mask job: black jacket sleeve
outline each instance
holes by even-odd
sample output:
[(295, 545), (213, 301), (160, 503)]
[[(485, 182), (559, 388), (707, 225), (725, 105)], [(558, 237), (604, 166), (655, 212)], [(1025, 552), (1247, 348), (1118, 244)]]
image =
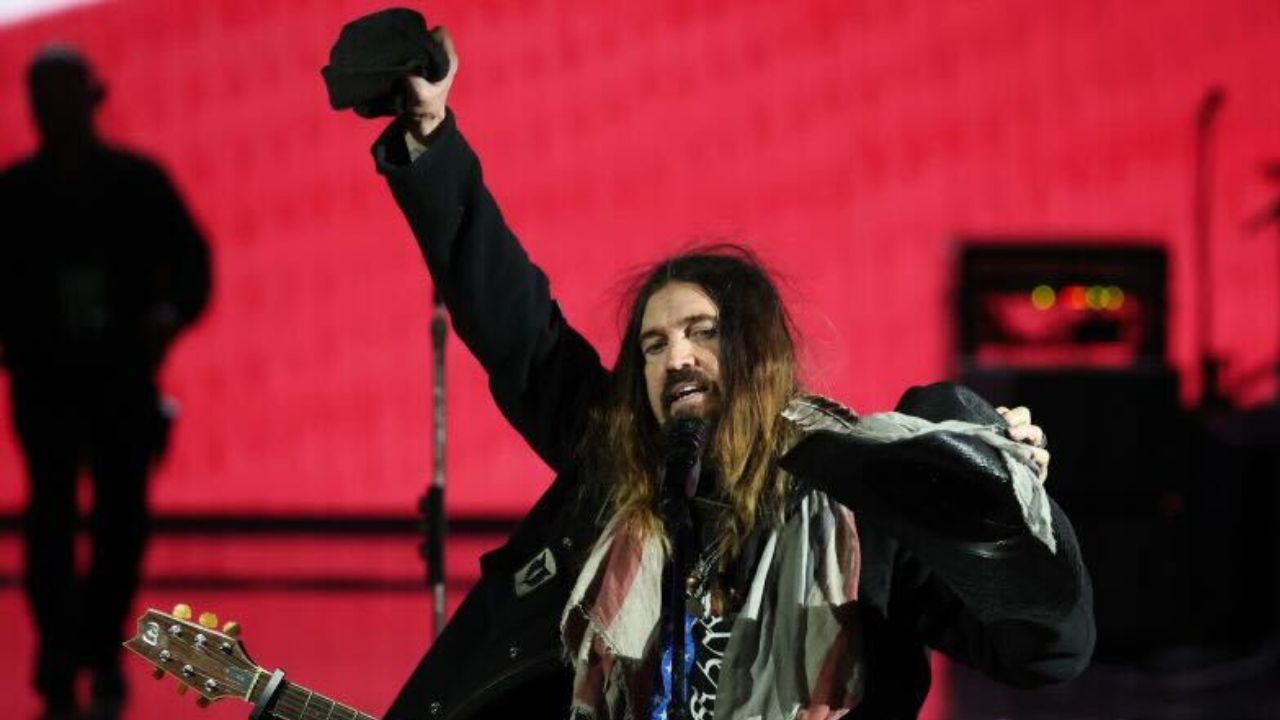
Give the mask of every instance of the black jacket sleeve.
[[(1024, 529), (1001, 534), (998, 539), (958, 534), (968, 526), (939, 528), (930, 495), (942, 492), (948, 503), (956, 506), (956, 494), (948, 492), (955, 476), (943, 476), (938, 486), (903, 482), (903, 464), (875, 465), (860, 459), (869, 449), (833, 433), (815, 433), (798, 444), (783, 460), (783, 466), (854, 510), (861, 526), (866, 526), (862, 586), (884, 601), (885, 617), (897, 627), (906, 627), (918, 642), (941, 650), (958, 661), (980, 668), (994, 678), (1019, 687), (1031, 687), (1073, 678), (1089, 664), (1095, 641), (1091, 585), (1070, 523), (1057, 505), (1052, 506), (1056, 553)], [(913, 502), (885, 494), (884, 489), (896, 481), (915, 493)], [(957, 449), (950, 462), (959, 474), (973, 458)]]
[(532, 263), (507, 225), (483, 181), (479, 160), (461, 135), (451, 110), (428, 150), (411, 161), (405, 147), (402, 127), (393, 122), (372, 146), (377, 168), (385, 177), (418, 242), (437, 289), (450, 312), (457, 333), (488, 373), (491, 393), (506, 418), (552, 468), (562, 472), (572, 460), (591, 403), (604, 389), (608, 376), (592, 346), (567, 323), (550, 294), (547, 276)]
[(889, 612), (910, 616), (922, 641), (959, 661), (978, 668), (997, 680), (1019, 687), (1033, 687), (1073, 679), (1089, 665), (1096, 638), (1092, 607), (1092, 589), (1069, 521), (1055, 503), (1053, 517), (1057, 548), (1056, 554), (1027, 534), (1014, 539), (996, 555), (979, 553), (964, 544), (909, 537), (902, 540), (896, 560)]

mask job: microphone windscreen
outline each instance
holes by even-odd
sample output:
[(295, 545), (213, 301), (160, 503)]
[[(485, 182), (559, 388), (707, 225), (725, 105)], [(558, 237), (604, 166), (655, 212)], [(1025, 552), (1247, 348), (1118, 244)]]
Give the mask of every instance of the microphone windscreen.
[(669, 459), (683, 458), (696, 459), (701, 455), (707, 441), (708, 429), (706, 421), (697, 417), (678, 417), (671, 422), (666, 434), (666, 451)]

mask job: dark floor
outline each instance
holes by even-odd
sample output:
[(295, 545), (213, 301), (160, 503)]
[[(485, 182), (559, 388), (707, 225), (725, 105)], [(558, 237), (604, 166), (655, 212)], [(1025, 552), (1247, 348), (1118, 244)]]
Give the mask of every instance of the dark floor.
[[(163, 535), (152, 545), (147, 562), (147, 583), (137, 606), (167, 609), (179, 601), (242, 623), (244, 645), (262, 667), (287, 669), (290, 678), (376, 716), (386, 707), (428, 643), (430, 595), (421, 587), (421, 569), (413, 536), (254, 535), (230, 536)], [(968, 669), (939, 661), (934, 693), (923, 716), (926, 720), (1029, 719), (1057, 720), (1162, 719), (1280, 720), (1280, 674), (1275, 646), (1246, 658), (1170, 655), (1160, 660), (1161, 670), (1098, 664), (1066, 686), (1034, 691), (1015, 691), (995, 684)], [(15, 534), (0, 534), (0, 610), (5, 636), (0, 646), (0, 720), (34, 718), (40, 708), (28, 685), (33, 634), (16, 580), (20, 570), (20, 546)], [(153, 681), (143, 660), (125, 659), (134, 697), (123, 720), (202, 718), (216, 720), (248, 717), (249, 706), (229, 699), (199, 711), (190, 696), (178, 697), (172, 680)], [(452, 606), (476, 577), (478, 554), (500, 542), (499, 536), (465, 536), (454, 539), (449, 554)]]
[[(243, 627), (242, 641), (255, 662), (268, 669), (284, 668), (291, 679), (375, 716), (384, 711), (428, 644), (430, 635), (430, 594), (425, 590), (414, 537), (402, 535), (379, 536), (161, 535), (148, 550), (145, 585), (136, 606), (139, 614), (148, 606), (168, 611), (178, 602), (189, 603), (197, 613), (214, 610), (222, 621), (235, 620)], [(0, 611), (6, 638), (0, 645), (0, 720), (34, 718), (40, 706), (28, 687), (34, 638), (26, 605), (15, 581), (20, 575), (20, 543), (12, 533), (0, 535)], [(232, 700), (221, 701), (204, 710), (197, 709), (192, 696), (178, 697), (173, 680), (154, 681), (140, 658), (126, 657), (125, 666), (133, 697), (123, 720), (231, 719), (248, 717), (249, 706)], [(447, 557), (452, 578), (451, 610), (476, 576), (478, 554), (500, 542), (498, 537), (466, 537), (455, 540)]]
[(1185, 657), (1185, 667), (1177, 670), (1142, 669), (1132, 666), (1096, 663), (1077, 679), (1065, 685), (1032, 691), (1019, 691), (996, 685), (968, 668), (951, 666), (951, 720), (1028, 719), (1047, 720), (1280, 720), (1280, 653), (1273, 647), (1244, 655)]

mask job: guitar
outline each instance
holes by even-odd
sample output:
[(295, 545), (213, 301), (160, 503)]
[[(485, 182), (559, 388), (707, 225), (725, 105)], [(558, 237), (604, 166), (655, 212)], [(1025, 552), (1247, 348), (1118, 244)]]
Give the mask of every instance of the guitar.
[(232, 697), (254, 705), (250, 720), (378, 720), (372, 716), (358, 711), (292, 682), (286, 682), (282, 670), (268, 671), (251, 661), (239, 639), (239, 626), (231, 621), (218, 631), (216, 614), (203, 612), (196, 622), (191, 622), (192, 608), (180, 603), (170, 615), (151, 608), (137, 621), (137, 635), (124, 643), (126, 648), (139, 655), (154, 666), (153, 676), (160, 680), (167, 674), (177, 678), (180, 694), (192, 687), (199, 695), (195, 702), (204, 708), (214, 701)]

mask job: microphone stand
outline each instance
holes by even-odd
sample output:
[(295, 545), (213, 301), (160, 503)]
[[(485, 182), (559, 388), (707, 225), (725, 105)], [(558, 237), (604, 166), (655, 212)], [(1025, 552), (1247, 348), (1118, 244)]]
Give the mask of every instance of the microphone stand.
[[(684, 499), (671, 497), (665, 503), (664, 520), (667, 526), (671, 544), (670, 561), (667, 568), (663, 609), (664, 622), (672, 647), (671, 691), (667, 714), (668, 720), (684, 720), (688, 717), (687, 710), (688, 685), (686, 674), (686, 645), (687, 639), (685, 578), (688, 568), (687, 551), (692, 539), (692, 524), (688, 506)], [(668, 492), (672, 495), (683, 491), (684, 482), (670, 482)], [(693, 465), (685, 473), (697, 473), (701, 464), (695, 460)]]
[(669, 436), (672, 446), (668, 451), (666, 474), (664, 478), (662, 507), (664, 519), (671, 544), (670, 560), (666, 569), (663, 608), (663, 623), (672, 645), (671, 691), (667, 714), (668, 720), (688, 720), (688, 680), (686, 670), (686, 644), (688, 640), (686, 621), (686, 593), (685, 578), (689, 568), (688, 553), (694, 542), (692, 519), (688, 501), (695, 495), (701, 467), (701, 453), (706, 431), (705, 424), (698, 420), (680, 420)]
[(1214, 289), (1210, 248), (1212, 203), (1211, 155), (1210, 151), (1211, 133), (1225, 97), (1223, 90), (1217, 86), (1212, 86), (1200, 102), (1196, 118), (1193, 205), (1193, 237), (1196, 265), (1199, 275), (1198, 291), (1200, 296), (1196, 316), (1196, 343), (1200, 361), (1201, 379), (1200, 409), (1214, 409), (1224, 404), (1220, 386), (1221, 360), (1213, 354), (1212, 339)]
[(431, 339), (433, 362), (433, 386), (432, 399), (434, 436), (431, 484), (419, 500), (418, 509), (422, 517), (421, 526), (424, 536), (419, 546), (419, 554), (425, 562), (426, 580), (433, 592), (432, 639), (438, 638), (445, 624), (446, 595), (444, 547), (447, 531), (444, 498), (445, 484), (446, 410), (445, 379), (445, 353), (448, 330), (447, 311), (437, 288), (433, 293), (433, 311), (431, 325)]
[[(1276, 238), (1280, 241), (1280, 196), (1245, 223), (1245, 230), (1251, 234), (1261, 232), (1269, 225), (1274, 226), (1276, 233)], [(1275, 375), (1278, 387), (1280, 385), (1280, 293), (1276, 293), (1276, 299), (1277, 336), (1275, 346), (1276, 356), (1269, 371)], [(1272, 161), (1264, 166), (1263, 175), (1280, 185), (1280, 161)], [(1280, 252), (1276, 252), (1276, 260), (1278, 261), (1276, 278), (1280, 278)], [(1280, 406), (1280, 390), (1273, 404)], [(1280, 291), (1280, 282), (1275, 287)]]

